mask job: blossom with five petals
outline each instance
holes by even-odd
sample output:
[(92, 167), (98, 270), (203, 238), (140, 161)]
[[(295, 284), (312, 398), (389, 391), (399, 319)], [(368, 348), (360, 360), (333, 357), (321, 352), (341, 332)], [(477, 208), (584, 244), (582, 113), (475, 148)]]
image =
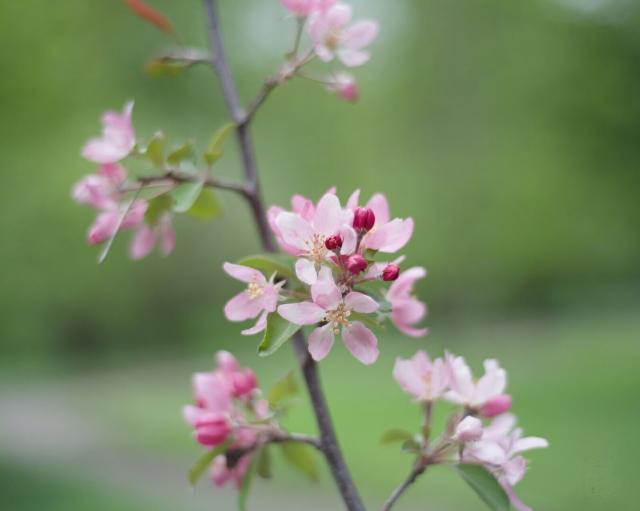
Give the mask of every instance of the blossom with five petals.
[(399, 384), (402, 389), (411, 395), (417, 400), (422, 401), (432, 401), (441, 397), (448, 388), (448, 373), (443, 358), (438, 358), (432, 361), (426, 352), (422, 351), (417, 351), (413, 357), (409, 359), (403, 359), (399, 357), (396, 360), (393, 372), (393, 376)]
[(279, 305), (278, 312), (281, 316), (292, 323), (300, 325), (311, 325), (319, 323), (324, 323), (312, 332), (309, 337), (308, 349), (313, 359), (317, 361), (322, 360), (330, 351), (334, 343), (336, 334), (342, 332), (342, 340), (351, 353), (363, 364), (371, 364), (377, 360), (379, 353), (377, 346), (377, 338), (362, 322), (348, 320), (352, 312), (363, 313), (374, 313), (378, 308), (378, 303), (365, 294), (357, 292), (349, 292), (343, 297), (333, 278), (331, 271), (328, 267), (323, 267), (320, 271), (318, 278), (311, 288), (312, 301)]
[(446, 357), (447, 371), (448, 369), (451, 390), (445, 394), (445, 399), (457, 404), (463, 405), (477, 411), (491, 400), (503, 394), (507, 384), (507, 375), (505, 370), (501, 368), (496, 360), (490, 359), (484, 361), (485, 374), (479, 380), (475, 381), (470, 368), (463, 357), (456, 357), (447, 352)]

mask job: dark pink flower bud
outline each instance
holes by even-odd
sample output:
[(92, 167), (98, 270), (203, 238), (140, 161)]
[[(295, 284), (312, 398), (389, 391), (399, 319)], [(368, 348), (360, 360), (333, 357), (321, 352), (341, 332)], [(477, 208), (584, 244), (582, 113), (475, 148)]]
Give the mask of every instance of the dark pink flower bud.
[(373, 211), (369, 208), (363, 208), (357, 207), (354, 212), (353, 227), (357, 230), (368, 231), (372, 229), (375, 223), (375, 215)]
[(328, 237), (325, 241), (325, 247), (330, 250), (333, 251), (338, 250), (342, 247), (343, 241), (340, 235), (335, 235)]
[(354, 254), (347, 259), (347, 268), (351, 274), (356, 275), (360, 273), (366, 269), (368, 265), (368, 263), (364, 257), (358, 254)]
[(479, 410), (480, 415), (486, 418), (491, 418), (506, 412), (511, 408), (512, 404), (512, 399), (510, 395), (506, 394), (500, 394), (488, 400)]
[(382, 279), (387, 282), (391, 281), (395, 281), (398, 277), (400, 273), (400, 270), (399, 266), (393, 263), (390, 263), (383, 269), (382, 274)]
[(233, 394), (234, 396), (239, 397), (249, 394), (257, 387), (257, 380), (255, 375), (251, 369), (247, 368), (243, 370), (235, 372), (231, 375), (231, 379)]
[(227, 420), (223, 415), (215, 413), (205, 413), (195, 423), (195, 435), (196, 439), (201, 445), (208, 446), (214, 446), (219, 445), (225, 441), (231, 431), (231, 428)]

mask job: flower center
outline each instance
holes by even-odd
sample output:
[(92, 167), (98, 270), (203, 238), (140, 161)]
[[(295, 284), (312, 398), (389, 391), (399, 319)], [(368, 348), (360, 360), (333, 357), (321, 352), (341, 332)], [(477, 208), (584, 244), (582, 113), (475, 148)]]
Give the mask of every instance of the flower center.
[(349, 326), (350, 324), (348, 319), (351, 314), (351, 310), (348, 309), (344, 303), (340, 303), (336, 309), (327, 312), (325, 317), (325, 321), (331, 325), (331, 328), (334, 334), (339, 333), (340, 327), (343, 326)]
[(334, 28), (329, 31), (326, 37), (325, 41), (325, 45), (329, 48), (333, 50), (337, 49), (339, 47), (340, 43), (342, 30), (339, 28)]
[(247, 291), (248, 294), (251, 299), (255, 299), (263, 295), (264, 294), (264, 290), (262, 286), (255, 282), (252, 282), (248, 284)]
[(308, 257), (316, 263), (320, 264), (325, 261), (328, 251), (325, 245), (325, 236), (319, 234), (315, 234), (307, 241), (308, 251)]

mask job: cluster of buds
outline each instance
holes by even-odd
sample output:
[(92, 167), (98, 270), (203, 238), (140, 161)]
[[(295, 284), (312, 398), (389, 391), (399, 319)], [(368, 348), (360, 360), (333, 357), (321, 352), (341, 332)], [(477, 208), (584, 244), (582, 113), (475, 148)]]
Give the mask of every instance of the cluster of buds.
[(159, 240), (162, 254), (168, 255), (175, 248), (175, 233), (172, 227), (171, 216), (167, 211), (158, 217), (152, 225), (145, 223), (145, 214), (148, 208), (147, 200), (139, 198), (130, 201), (126, 188), (127, 172), (121, 162), (134, 152), (136, 141), (135, 132), (132, 125), (132, 116), (133, 102), (128, 102), (121, 113), (107, 112), (102, 116), (103, 131), (101, 137), (90, 139), (82, 149), (82, 155), (91, 162), (98, 165), (98, 171), (83, 178), (73, 187), (72, 196), (77, 203), (91, 206), (97, 213), (96, 219), (87, 232), (87, 241), (93, 245), (105, 242), (114, 237), (118, 230), (135, 230), (129, 249), (129, 256), (135, 260), (143, 258), (151, 252)]
[[(325, 63), (336, 59), (347, 68), (361, 66), (369, 60), (370, 54), (365, 50), (378, 35), (378, 24), (370, 20), (364, 20), (351, 23), (352, 15), (352, 6), (335, 0), (282, 0), (283, 6), (298, 19), (300, 30), (306, 24), (311, 46), (309, 51), (298, 56), (298, 42), (293, 55), (282, 68), (279, 79), (287, 79), (296, 74), (300, 67), (306, 64), (316, 57)], [(357, 101), (360, 92), (353, 75), (343, 71), (339, 71), (331, 74), (326, 78), (311, 78), (325, 84), (328, 90), (349, 103)], [(310, 79), (309, 75), (299, 75)]]
[[(226, 318), (233, 321), (258, 318), (257, 324), (242, 333), (253, 334), (265, 329), (269, 315), (276, 312), (292, 324), (317, 326), (309, 336), (309, 352), (315, 360), (322, 360), (332, 348), (336, 335), (340, 334), (349, 351), (364, 364), (374, 363), (379, 354), (376, 335), (364, 324), (374, 315), (374, 322), (378, 323), (388, 318), (403, 332), (414, 337), (424, 336), (428, 330), (414, 327), (426, 316), (426, 305), (413, 296), (414, 283), (426, 275), (424, 268), (415, 267), (400, 272), (401, 257), (392, 262), (375, 261), (379, 254), (391, 254), (403, 248), (411, 238), (413, 231), (413, 219), (391, 218), (386, 197), (376, 193), (362, 208), (359, 204), (359, 190), (353, 193), (343, 208), (333, 188), (316, 203), (296, 194), (292, 199), (292, 211), (286, 211), (276, 205), (268, 210), (269, 223), (282, 250), (296, 258), (293, 267), (296, 278), (285, 287), (283, 281), (274, 284), (274, 276), (269, 280), (257, 269), (226, 263), (224, 269), (231, 276), (247, 284), (247, 288), (231, 300), (225, 307)], [(388, 289), (372, 288), (374, 282), (391, 284)]]
[[(464, 358), (447, 353), (444, 358), (430, 359), (425, 352), (419, 351), (410, 359), (397, 358), (393, 372), (394, 377), (402, 388), (424, 407), (426, 420), (423, 434), (416, 439), (418, 457), (418, 464), (425, 466), (433, 464), (468, 464), (481, 465), (494, 475), (509, 497), (514, 508), (520, 511), (531, 511), (518, 498), (513, 488), (525, 475), (527, 463), (521, 454), (527, 450), (548, 447), (548, 441), (538, 437), (523, 437), (521, 428), (515, 428), (516, 420), (513, 414), (509, 413), (512, 403), (511, 397), (505, 393), (507, 382), (507, 372), (494, 360), (486, 360), (484, 364), (485, 374), (476, 381)], [(431, 441), (430, 419), (433, 405), (440, 399), (456, 405), (445, 430), (438, 439)]]
[(195, 405), (188, 405), (183, 408), (183, 417), (194, 430), (194, 439), (209, 450), (224, 445), (223, 451), (211, 461), (211, 476), (215, 485), (221, 486), (231, 481), (239, 487), (257, 447), (284, 435), (276, 422), (268, 401), (262, 398), (255, 374), (248, 368), (242, 368), (231, 354), (222, 350), (216, 354), (217, 366), (212, 372), (193, 374), (193, 389), (195, 397)]

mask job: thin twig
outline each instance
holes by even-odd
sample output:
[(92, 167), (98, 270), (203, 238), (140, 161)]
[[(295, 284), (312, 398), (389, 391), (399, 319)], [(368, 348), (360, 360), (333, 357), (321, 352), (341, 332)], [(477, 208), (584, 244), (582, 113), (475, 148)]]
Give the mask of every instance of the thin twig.
[[(202, 180), (202, 176), (181, 173), (174, 171), (169, 171), (164, 174), (159, 176), (143, 176), (138, 178), (137, 182), (141, 184), (144, 188), (155, 186), (172, 186), (176, 184), (199, 181), (203, 180), (203, 186), (220, 189), (234, 192), (246, 198), (250, 195), (249, 190), (242, 184), (226, 180), (219, 178), (207, 177)], [(137, 186), (133, 188), (121, 188), (121, 192), (137, 191), (141, 186)]]
[[(225, 61), (217, 14), (216, 0), (203, 0), (208, 21), (209, 34), (214, 60), (214, 68), (220, 81), (227, 106), (231, 116), (238, 125), (237, 133), (245, 174), (245, 185), (248, 191), (247, 199), (250, 204), (263, 246), (266, 251), (274, 252), (275, 248), (266, 217), (260, 190), (258, 173), (249, 133), (249, 124), (241, 122), (246, 115), (241, 106), (230, 71)], [(313, 360), (309, 357), (304, 336), (299, 331), (294, 338), (294, 345), (313, 407), (320, 434), (320, 444), (330, 469), (342, 496), (346, 508), (350, 511), (366, 511), (341, 454), (332, 424), (325, 398), (320, 384), (317, 366)]]
[(417, 464), (411, 471), (408, 476), (392, 493), (383, 506), (382, 511), (389, 511), (402, 495), (417, 479), (420, 475), (424, 473), (426, 469), (426, 465), (422, 464)]

